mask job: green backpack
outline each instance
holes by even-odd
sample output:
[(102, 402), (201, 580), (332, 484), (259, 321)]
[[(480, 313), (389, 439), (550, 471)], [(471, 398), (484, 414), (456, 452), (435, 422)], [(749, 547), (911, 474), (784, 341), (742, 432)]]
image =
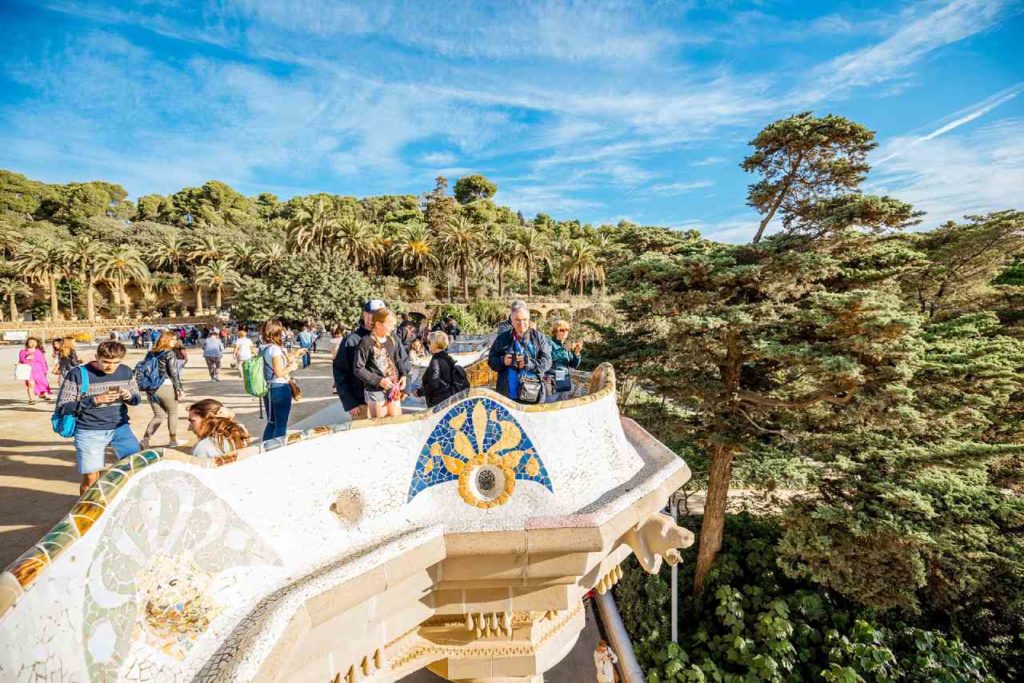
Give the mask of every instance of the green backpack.
[(258, 353), (242, 363), (242, 372), (245, 392), (249, 395), (259, 398), (266, 396), (268, 392), (268, 384), (265, 375), (265, 362), (261, 353)]

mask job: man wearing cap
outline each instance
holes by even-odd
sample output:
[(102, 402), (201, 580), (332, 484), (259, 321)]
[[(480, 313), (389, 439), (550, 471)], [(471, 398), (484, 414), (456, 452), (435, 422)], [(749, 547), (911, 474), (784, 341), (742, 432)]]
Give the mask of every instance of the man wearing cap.
[[(340, 345), (332, 366), (335, 385), (344, 410), (355, 419), (365, 418), (367, 414), (363, 383), (355, 377), (354, 368), (356, 351), (362, 339), (370, 333), (373, 313), (387, 307), (382, 299), (371, 299), (364, 304), (361, 322), (357, 329), (345, 336)], [(409, 358), (403, 344), (399, 344), (399, 356), (404, 366), (403, 370), (407, 374), (409, 370)]]
[(387, 307), (381, 299), (371, 299), (365, 303), (362, 312), (362, 318), (358, 327), (343, 338), (333, 362), (332, 368), (336, 390), (344, 410), (355, 419), (366, 417), (366, 407), (362, 382), (356, 379), (353, 371), (356, 350), (362, 339), (370, 333), (372, 315), (375, 311)]

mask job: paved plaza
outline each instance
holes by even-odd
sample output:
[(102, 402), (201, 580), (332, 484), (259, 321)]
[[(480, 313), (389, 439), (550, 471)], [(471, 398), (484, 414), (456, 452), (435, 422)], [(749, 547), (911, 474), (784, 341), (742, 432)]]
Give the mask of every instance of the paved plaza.
[[(79, 476), (76, 472), (73, 442), (55, 435), (49, 422), (54, 403), (38, 400), (34, 406), (28, 405), (23, 382), (14, 379), (13, 371), (20, 346), (0, 346), (0, 568), (7, 565), (35, 543), (65, 515), (78, 498)], [(188, 364), (183, 374), (188, 397), (181, 402), (178, 419), (178, 438), (188, 443), (179, 449), (187, 452), (197, 439), (187, 429), (187, 405), (204, 398), (215, 398), (231, 408), (253, 436), (259, 437), (264, 427), (256, 400), (245, 394), (238, 370), (227, 366), (232, 348), (226, 351), (220, 382), (210, 381), (200, 348), (190, 348)], [(290, 423), (295, 424), (338, 400), (332, 392), (331, 358), (327, 352), (315, 353), (311, 367), (293, 373), (303, 391), (303, 399), (292, 407)], [(132, 429), (140, 440), (153, 413), (146, 398), (139, 406), (129, 407)], [(165, 424), (154, 437), (152, 447), (162, 447), (169, 441)], [(146, 351), (130, 349), (124, 364), (134, 367)], [(93, 360), (95, 346), (81, 346), (78, 354), (83, 361)]]

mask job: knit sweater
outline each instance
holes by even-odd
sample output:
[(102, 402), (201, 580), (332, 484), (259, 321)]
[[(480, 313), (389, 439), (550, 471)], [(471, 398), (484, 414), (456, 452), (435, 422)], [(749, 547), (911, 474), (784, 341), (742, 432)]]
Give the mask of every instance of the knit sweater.
[[(141, 399), (138, 386), (132, 369), (122, 363), (110, 374), (103, 373), (96, 368), (92, 362), (81, 366), (88, 373), (89, 385), (85, 396), (81, 397), (81, 371), (75, 367), (66, 375), (58, 393), (56, 411), (61, 414), (77, 413), (77, 430), (111, 430), (128, 423), (128, 405), (138, 405)], [(112, 389), (127, 388), (132, 395), (128, 401), (118, 400), (105, 404), (97, 404), (94, 399)]]

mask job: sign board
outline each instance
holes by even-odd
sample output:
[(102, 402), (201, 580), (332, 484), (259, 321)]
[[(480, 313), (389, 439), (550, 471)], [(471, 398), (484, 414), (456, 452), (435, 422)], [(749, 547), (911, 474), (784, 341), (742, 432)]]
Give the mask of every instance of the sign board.
[(28, 330), (12, 330), (3, 332), (3, 341), (20, 341), (25, 342), (28, 338)]

